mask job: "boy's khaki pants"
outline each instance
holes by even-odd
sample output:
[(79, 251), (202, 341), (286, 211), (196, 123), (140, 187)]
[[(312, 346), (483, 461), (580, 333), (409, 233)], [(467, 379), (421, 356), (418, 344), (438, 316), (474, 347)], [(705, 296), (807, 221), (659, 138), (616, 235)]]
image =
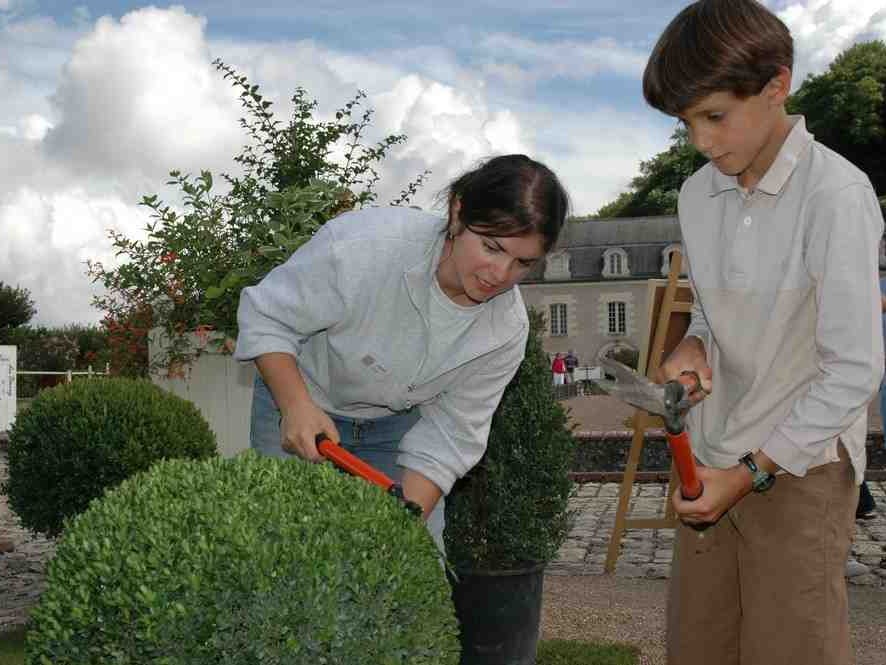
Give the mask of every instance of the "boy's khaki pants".
[(859, 495), (845, 449), (839, 446), (841, 461), (812, 469), (804, 478), (781, 474), (769, 492), (748, 494), (714, 525), (700, 532), (681, 524), (677, 530), (668, 604), (667, 635), (668, 665), (852, 665), (854, 661), (849, 632), (845, 564), (854, 531), (854, 513)]

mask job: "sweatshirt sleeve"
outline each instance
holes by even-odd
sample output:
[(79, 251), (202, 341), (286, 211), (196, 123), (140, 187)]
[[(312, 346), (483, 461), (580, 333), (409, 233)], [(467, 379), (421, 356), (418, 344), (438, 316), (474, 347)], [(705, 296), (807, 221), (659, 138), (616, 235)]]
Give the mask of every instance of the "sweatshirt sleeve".
[(238, 337), (234, 357), (240, 361), (252, 360), (263, 354), (280, 352), (298, 356), (305, 341), (311, 336), (334, 325), (343, 318), (346, 310), (346, 298), (341, 287), (340, 270), (332, 230), (328, 227), (322, 227), (313, 238), (300, 248), (283, 264), (275, 268), (257, 285), (242, 289), (238, 311)]
[(403, 439), (397, 461), (399, 465), (422, 474), (447, 494), (456, 480), (464, 475), (480, 460), (486, 449), (492, 418), (505, 389), (523, 360), (529, 328), (524, 320), (522, 329), (505, 347), (473, 361), (466, 367), (465, 380), (459, 385), (443, 393), (434, 400), (420, 406), (421, 417)]
[(805, 266), (815, 282), (815, 295), (818, 307), (815, 336), (819, 373), (806, 392), (797, 399), (788, 415), (760, 449), (787, 471), (798, 476), (804, 476), (810, 464), (820, 454), (829, 441), (843, 432), (861, 417), (878, 388), (883, 374), (884, 358), (878, 277), (878, 250), (884, 222), (871, 186), (853, 184), (836, 191), (831, 191), (810, 203), (811, 216), (805, 239)]

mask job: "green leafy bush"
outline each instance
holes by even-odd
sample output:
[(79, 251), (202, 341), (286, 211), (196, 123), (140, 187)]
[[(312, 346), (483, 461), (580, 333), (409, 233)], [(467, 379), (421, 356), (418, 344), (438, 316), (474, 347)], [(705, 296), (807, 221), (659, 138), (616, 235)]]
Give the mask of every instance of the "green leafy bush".
[(341, 474), (329, 466), (257, 456), (250, 450), (235, 458), (197, 461), (167, 460), (119, 485), (69, 525), (49, 566), (47, 588), (33, 612), (27, 647), (28, 663), (162, 663), (166, 665), (337, 664), (455, 664), (458, 660), (455, 617), (442, 567), (428, 531), (394, 499), (364, 481)]
[(541, 342), (544, 319), (542, 314), (530, 309), (530, 332), (524, 360), (505, 392), (493, 419), (486, 453), (479, 463), (463, 478), (458, 481), (446, 501), (446, 528), (444, 534), (448, 556), (457, 568), (480, 570), (518, 568), (530, 563), (546, 562), (552, 559), (565, 539), (570, 525), (568, 502), (573, 485), (568, 476), (576, 445), (565, 410), (556, 400), (550, 385), (550, 367)]
[(28, 528), (54, 536), (61, 532), (66, 519), (82, 512), (92, 500), (130, 476), (163, 458), (204, 458), (215, 454), (215, 436), (194, 405), (155, 386), (148, 381), (119, 378), (80, 379), (40, 392), (28, 409), (22, 412), (10, 431), (8, 455), (9, 478), (3, 489), (9, 498), (10, 505)]

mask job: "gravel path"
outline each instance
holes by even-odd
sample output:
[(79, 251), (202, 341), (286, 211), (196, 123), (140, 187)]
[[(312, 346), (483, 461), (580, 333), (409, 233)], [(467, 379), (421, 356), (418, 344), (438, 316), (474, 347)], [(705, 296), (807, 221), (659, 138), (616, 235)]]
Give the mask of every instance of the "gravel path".
[[(628, 642), (641, 648), (640, 665), (665, 665), (664, 618), (667, 582), (663, 580), (632, 579), (602, 575), (574, 576), (548, 575), (545, 579), (545, 592), (542, 619), (542, 638), (553, 638)], [(884, 665), (886, 661), (886, 593), (881, 589), (850, 586), (850, 618), (857, 665)]]

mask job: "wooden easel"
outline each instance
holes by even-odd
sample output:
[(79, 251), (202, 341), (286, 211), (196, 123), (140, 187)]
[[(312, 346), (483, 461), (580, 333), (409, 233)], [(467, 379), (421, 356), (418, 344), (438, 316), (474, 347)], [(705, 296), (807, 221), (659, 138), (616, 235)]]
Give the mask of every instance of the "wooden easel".
[[(666, 355), (670, 353), (683, 337), (688, 326), (692, 307), (692, 295), (688, 285), (679, 285), (678, 281), (682, 266), (682, 253), (678, 249), (672, 253), (670, 269), (667, 282), (663, 289), (658, 287), (651, 293), (648, 320), (653, 328), (647, 331), (644, 353), (640, 357), (638, 372), (652, 378)], [(614, 572), (624, 533), (627, 529), (645, 529), (672, 528), (677, 523), (670, 498), (678, 484), (675, 471), (672, 465), (666, 498), (665, 516), (661, 518), (633, 519), (627, 516), (632, 490), (644, 443), (646, 429), (663, 427), (663, 420), (638, 408), (633, 418), (634, 433), (620, 490), (615, 522), (610, 541), (604, 569), (608, 574)]]

